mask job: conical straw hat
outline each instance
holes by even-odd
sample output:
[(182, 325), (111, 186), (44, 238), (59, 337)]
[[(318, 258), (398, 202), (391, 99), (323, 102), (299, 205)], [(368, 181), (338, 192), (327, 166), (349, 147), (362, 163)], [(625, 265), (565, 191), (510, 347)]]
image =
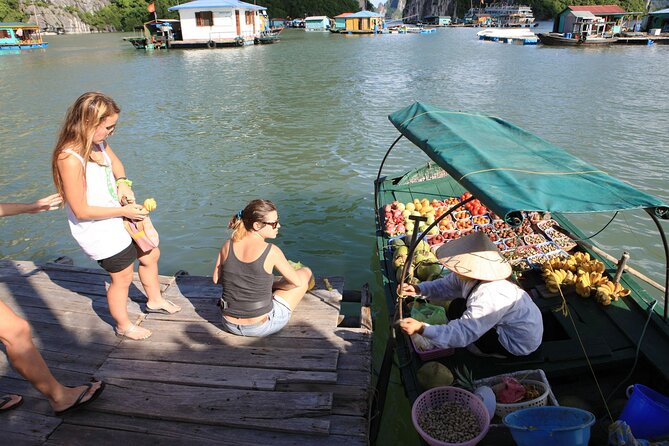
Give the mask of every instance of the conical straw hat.
[(490, 281), (505, 279), (511, 275), (512, 269), (510, 265), (501, 255), (494, 243), (483, 232), (476, 232), (462, 238), (453, 240), (443, 245), (437, 250), (436, 255), (440, 262), (451, 271), (466, 277), (479, 280)]

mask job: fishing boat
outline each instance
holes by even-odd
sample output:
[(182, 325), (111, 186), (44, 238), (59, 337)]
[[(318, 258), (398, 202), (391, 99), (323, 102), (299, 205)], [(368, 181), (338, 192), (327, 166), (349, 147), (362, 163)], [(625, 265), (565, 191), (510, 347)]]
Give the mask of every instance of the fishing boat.
[[(633, 268), (623, 255), (606, 253), (567, 217), (573, 213), (619, 212), (643, 209), (656, 227), (668, 260), (669, 251), (661, 220), (669, 219), (669, 209), (661, 200), (634, 188), (548, 142), (497, 117), (448, 110), (418, 102), (389, 115), (389, 119), (400, 133), (383, 158), (375, 184), (376, 230), (377, 249), (391, 328), (384, 364), (396, 353), (406, 397), (412, 404), (424, 391), (417, 378), (418, 369), (430, 359), (442, 363), (452, 371), (466, 365), (476, 380), (489, 380), (529, 370), (544, 378), (551, 396), (544, 404), (585, 407), (597, 416), (590, 444), (608, 444), (606, 427), (616, 419), (627, 402), (625, 392), (631, 384), (642, 384), (668, 396), (669, 392), (669, 368), (668, 273), (663, 287)], [(398, 320), (412, 313), (409, 307), (421, 298), (397, 295), (398, 283), (418, 280), (410, 261), (425, 239), (432, 248), (473, 231), (483, 231), (493, 240), (514, 268), (512, 279), (528, 292), (542, 313), (544, 332), (540, 348), (528, 356), (507, 358), (483, 357), (464, 348), (421, 352), (398, 327)], [(544, 272), (558, 270), (558, 263), (587, 258), (601, 266), (600, 279), (618, 283), (620, 295), (607, 295), (601, 290), (561, 283), (556, 290)], [(402, 137), (407, 139), (428, 156), (429, 162), (397, 175), (383, 175), (384, 165)], [(441, 216), (421, 223), (419, 216), (410, 216), (415, 227), (413, 234), (403, 233), (392, 221), (388, 224), (388, 206), (411, 202), (440, 208)], [(514, 444), (507, 429), (496, 416), (482, 444), (499, 445)], [(392, 262), (399, 238), (408, 248), (408, 257), (399, 273)], [(440, 229), (445, 222), (463, 222), (462, 229)], [(472, 213), (464, 210), (477, 199), (481, 202)], [(378, 382), (388, 380), (384, 367)], [(660, 290), (656, 299), (651, 291), (654, 286)]]
[(43, 42), (38, 25), (16, 22), (0, 22), (0, 50), (18, 50), (46, 48), (49, 43)]

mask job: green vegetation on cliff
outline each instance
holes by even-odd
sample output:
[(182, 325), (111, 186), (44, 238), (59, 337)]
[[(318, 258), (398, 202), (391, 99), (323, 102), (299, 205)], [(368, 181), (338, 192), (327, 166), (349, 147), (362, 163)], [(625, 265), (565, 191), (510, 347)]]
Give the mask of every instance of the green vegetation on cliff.
[[(358, 12), (360, 8), (357, 0), (260, 0), (256, 3), (268, 8), (268, 15), (273, 18), (284, 18), (288, 17), (293, 18), (311, 16), (324, 15), (330, 17), (346, 12)], [(368, 10), (372, 5), (368, 3)]]
[(19, 7), (19, 0), (0, 0), (0, 22), (26, 22), (28, 19), (28, 15), (22, 12)]

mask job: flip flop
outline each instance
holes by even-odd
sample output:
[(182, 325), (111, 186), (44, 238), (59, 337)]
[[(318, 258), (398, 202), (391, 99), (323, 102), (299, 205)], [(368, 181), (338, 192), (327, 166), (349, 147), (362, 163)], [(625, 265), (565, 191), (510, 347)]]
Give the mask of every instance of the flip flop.
[(131, 333), (135, 330), (139, 327), (135, 324), (134, 324), (129, 327), (129, 328), (122, 332), (118, 330), (115, 326), (114, 330), (117, 337), (125, 338), (136, 341), (148, 339), (152, 334), (151, 330), (149, 333), (146, 337), (142, 338), (134, 338), (128, 335)]
[[(101, 394), (105, 387), (105, 383), (101, 381), (97, 381), (95, 382), (87, 383), (86, 388), (79, 396), (73, 405), (72, 405), (66, 409), (59, 411), (55, 411), (55, 415), (60, 416), (64, 415), (73, 411), (81, 408), (87, 405), (92, 402)], [(92, 394), (88, 400), (82, 401), (83, 398), (87, 395), (89, 391), (97, 382), (100, 382), (100, 387)]]
[[(181, 311), (181, 308), (178, 310), (171, 312), (170, 313), (167, 309), (160, 307), (162, 308), (151, 309), (147, 304), (146, 309), (146, 313), (151, 313), (164, 314), (169, 315), (177, 313)], [(165, 300), (169, 305), (178, 306), (171, 301), (166, 299)]]
[[(18, 407), (22, 404), (24, 400), (21, 395), (5, 395), (0, 398), (0, 412), (8, 411), (14, 409)], [(18, 402), (11, 404), (14, 398), (12, 397), (17, 397), (19, 398)]]

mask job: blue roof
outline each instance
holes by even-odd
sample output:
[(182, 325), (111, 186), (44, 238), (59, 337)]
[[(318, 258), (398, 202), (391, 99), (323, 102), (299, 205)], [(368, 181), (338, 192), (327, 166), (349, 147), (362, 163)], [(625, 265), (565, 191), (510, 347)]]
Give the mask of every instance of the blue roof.
[(650, 15), (659, 14), (669, 14), (669, 8), (665, 8), (667, 9), (664, 9), (656, 11), (649, 13)]
[(383, 17), (383, 15), (369, 11), (360, 11), (350, 15), (346, 15), (345, 19), (356, 18), (360, 18), (379, 17)]
[(225, 8), (234, 8), (256, 10), (263, 10), (267, 9), (266, 7), (254, 5), (237, 0), (196, 0), (191, 2), (186, 3), (168, 8), (168, 10), (172, 11), (184, 9), (202, 9)]

